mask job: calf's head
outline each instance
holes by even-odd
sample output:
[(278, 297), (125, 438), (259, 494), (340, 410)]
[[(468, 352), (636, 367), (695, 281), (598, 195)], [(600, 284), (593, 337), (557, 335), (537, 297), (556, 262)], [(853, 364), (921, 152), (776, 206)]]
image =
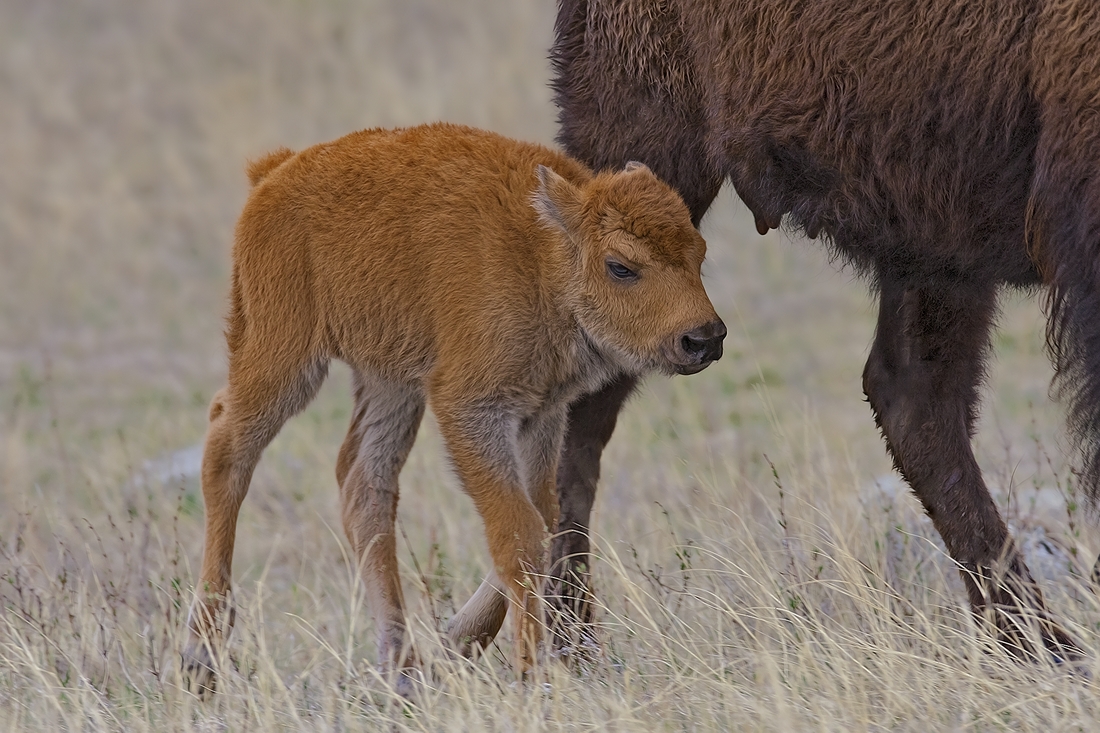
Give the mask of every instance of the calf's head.
[(574, 185), (543, 165), (538, 167), (539, 185), (534, 195), (534, 205), (543, 223), (558, 234), (571, 262), (568, 289), (578, 323), (598, 345), (615, 353), (627, 368), (685, 374), (697, 373), (721, 356), (725, 329), (703, 287), (700, 270), (707, 244), (693, 226), (687, 208), (678, 195), (642, 164), (630, 163), (623, 171), (602, 173), (580, 185)]

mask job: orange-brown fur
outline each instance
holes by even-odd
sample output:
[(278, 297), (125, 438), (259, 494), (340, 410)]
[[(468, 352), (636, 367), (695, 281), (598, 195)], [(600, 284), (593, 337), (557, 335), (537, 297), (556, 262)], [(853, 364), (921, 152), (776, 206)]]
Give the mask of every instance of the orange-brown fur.
[[(400, 669), (410, 664), (394, 537), (398, 474), (411, 448), (427, 401), (431, 402), (456, 471), (483, 520), (495, 572), (452, 622), (449, 633), (463, 651), (492, 638), (512, 607), (518, 670), (530, 667), (542, 632), (538, 592), (549, 534), (558, 522), (555, 474), (569, 402), (620, 372), (694, 372), (718, 358), (724, 329), (702, 287), (699, 271), (706, 247), (680, 198), (643, 166), (597, 175), (558, 152), (468, 128), (441, 124), (394, 131), (366, 130), (295, 154), (284, 148), (248, 166), (253, 189), (237, 226), (227, 331), (229, 383), (213, 400), (202, 470), (206, 533), (199, 593), (191, 612), (184, 664), (190, 683), (202, 692), (213, 685), (210, 651), (233, 621), (226, 608), (237, 515), (261, 452), (285, 421), (312, 399), (334, 357), (352, 365), (356, 407), (337, 465), (345, 530), (356, 553), (378, 628), (383, 663)], [(610, 259), (638, 274), (627, 281), (614, 274)]]

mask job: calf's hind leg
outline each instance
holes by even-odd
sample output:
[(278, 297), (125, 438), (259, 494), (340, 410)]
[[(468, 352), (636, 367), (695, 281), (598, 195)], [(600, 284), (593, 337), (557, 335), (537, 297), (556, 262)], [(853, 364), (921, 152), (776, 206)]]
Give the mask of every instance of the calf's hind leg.
[(1036, 620), (1042, 643), (1060, 659), (1077, 648), (1070, 638), (1046, 616), (1042, 595), (1013, 542), (982, 477), (970, 445), (978, 403), (978, 391), (996, 307), (994, 286), (969, 283), (932, 289), (908, 288), (897, 282), (881, 282), (880, 309), (874, 343), (863, 375), (864, 389), (895, 464), (919, 498), (950, 553), (960, 565), (971, 605), (977, 617), (991, 616), (1001, 643), (1014, 654), (1027, 657), (1035, 653), (1024, 632), (1031, 624), (1027, 619)]
[(327, 361), (310, 357), (304, 344), (288, 343), (280, 355), (293, 358), (273, 359), (258, 339), (246, 343), (238, 353), (231, 354), (228, 386), (215, 396), (210, 409), (210, 421), (203, 456), (201, 480), (205, 506), (205, 526), (202, 568), (196, 596), (188, 617), (188, 637), (182, 652), (184, 683), (191, 691), (204, 695), (214, 690), (213, 651), (233, 625), (233, 611), (225, 609), (230, 583), (237, 518), (255, 467), (263, 451), (289, 417), (303, 408), (315, 394), (327, 371)]
[[(379, 653), (384, 668), (391, 671), (408, 669), (413, 663), (412, 653), (406, 649), (404, 606), (396, 555), (395, 525), (398, 496), (398, 476), (410, 452), (424, 413), (424, 396), (417, 387), (383, 381), (356, 371), (353, 375), (355, 409), (349, 431), (339, 453), (337, 475), (340, 486), (343, 526), (357, 558), (367, 593), (368, 604), (376, 621)], [(401, 674), (395, 681), (398, 691), (406, 695), (411, 691), (408, 674)]]

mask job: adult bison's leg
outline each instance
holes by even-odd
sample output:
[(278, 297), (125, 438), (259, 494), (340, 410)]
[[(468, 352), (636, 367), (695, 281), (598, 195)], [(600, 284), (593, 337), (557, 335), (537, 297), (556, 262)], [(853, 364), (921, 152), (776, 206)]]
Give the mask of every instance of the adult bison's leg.
[(613, 432), (619, 411), (637, 383), (634, 377), (623, 375), (599, 391), (582, 397), (570, 406), (567, 432), (558, 468), (557, 481), (559, 520), (551, 551), (551, 576), (547, 594), (550, 607), (550, 619), (555, 651), (565, 653), (574, 648), (586, 631), (586, 624), (592, 619), (588, 587), (590, 568), (589, 523), (599, 476), (601, 455)]
[(991, 619), (1004, 646), (1022, 657), (1033, 653), (1025, 633), (1034, 619), (1045, 646), (1061, 658), (1077, 649), (1072, 640), (1047, 618), (1042, 597), (988, 492), (970, 445), (978, 403), (978, 393), (996, 307), (996, 286), (970, 283), (934, 288), (904, 288), (899, 282), (881, 282), (880, 310), (875, 340), (863, 375), (864, 389), (895, 464), (926, 509), (952, 557), (959, 563), (972, 607), (977, 616)]

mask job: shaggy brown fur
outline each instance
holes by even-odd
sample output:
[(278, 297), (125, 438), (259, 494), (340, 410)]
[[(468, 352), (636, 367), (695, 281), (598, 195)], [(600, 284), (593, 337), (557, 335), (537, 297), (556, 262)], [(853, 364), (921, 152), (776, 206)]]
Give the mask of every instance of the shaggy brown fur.
[[(367, 130), (294, 154), (284, 148), (249, 166), (253, 189), (237, 226), (228, 325), (229, 383), (213, 400), (201, 473), (207, 523), (199, 595), (191, 612), (183, 665), (193, 690), (213, 689), (212, 647), (232, 624), (232, 614), (223, 614), (230, 579), (236, 520), (259, 455), (289, 417), (306, 406), (325, 377), (330, 358), (342, 359), (353, 368), (356, 408), (337, 465), (346, 534), (356, 552), (378, 630), (383, 663), (401, 670), (410, 664), (394, 539), (398, 474), (413, 444), (427, 401), (431, 403), (456, 471), (482, 518), (495, 573), (453, 620), (448, 633), (461, 649), (493, 639), (512, 603), (517, 670), (531, 666), (541, 633), (538, 579), (546, 572), (545, 549), (557, 519), (555, 476), (569, 402), (619, 373), (696, 373), (720, 356), (724, 332), (699, 279), (706, 248), (679, 196), (641, 164), (598, 175), (556, 151), (467, 128), (441, 124), (394, 131)], [(407, 692), (410, 679), (402, 673), (395, 681)]]
[[(1049, 340), (1059, 391), (1069, 405), (1069, 425), (1083, 452), (1082, 485), (1096, 497), (1100, 473), (1100, 5), (1091, 0), (753, 0), (562, 0), (553, 55), (563, 145), (596, 169), (615, 169), (628, 160), (641, 160), (681, 192), (697, 224), (727, 178), (753, 212), (761, 233), (782, 224), (826, 239), (839, 255), (871, 280), (880, 296), (880, 318), (863, 383), (891, 454), (961, 566), (975, 611), (993, 610), (1009, 644), (1020, 641), (1013, 625), (1027, 606), (1042, 614), (1042, 599), (987, 491), (970, 446), (999, 287), (1043, 285), (1049, 294)], [(601, 451), (631, 383), (627, 377), (572, 408), (591, 419), (571, 422), (559, 483), (562, 528), (578, 530), (557, 540), (553, 554), (565, 606), (584, 617), (586, 531)], [(1054, 626), (1042, 622), (1044, 640), (1054, 650), (1069, 642)]]

